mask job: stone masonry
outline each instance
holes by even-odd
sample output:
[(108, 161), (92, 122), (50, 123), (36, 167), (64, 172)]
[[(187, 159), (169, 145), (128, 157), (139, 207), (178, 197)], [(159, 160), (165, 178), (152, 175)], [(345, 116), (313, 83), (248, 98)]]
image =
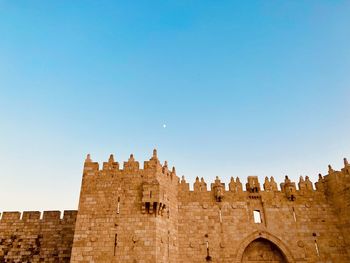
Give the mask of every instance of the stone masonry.
[(183, 176), (181, 180), (176, 174), (175, 168), (169, 169), (167, 162), (162, 165), (158, 159), (156, 149), (149, 161), (145, 161), (142, 170), (132, 154), (122, 169), (112, 155), (101, 167), (88, 156), (85, 160), (78, 211), (64, 211), (62, 219), (59, 211), (31, 212), (3, 212), (0, 221), (0, 262), (128, 262), (132, 263), (205, 262), (350, 262), (350, 166), (345, 158), (343, 168), (337, 172), (329, 165), (327, 176), (320, 175), (315, 187), (308, 177), (301, 177), (298, 183), (293, 182), (286, 176), (284, 182), (278, 187), (273, 177), (265, 178), (261, 185), (257, 176), (249, 176), (244, 188), (239, 178), (232, 178), (227, 186), (218, 178), (208, 186), (204, 179), (197, 177), (192, 191)]

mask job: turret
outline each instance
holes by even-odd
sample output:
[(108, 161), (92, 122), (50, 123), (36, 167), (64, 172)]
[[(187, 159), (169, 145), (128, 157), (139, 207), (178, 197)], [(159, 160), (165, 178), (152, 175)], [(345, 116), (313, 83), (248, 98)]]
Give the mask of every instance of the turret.
[(119, 163), (114, 161), (114, 157), (112, 153), (109, 158), (108, 162), (104, 162), (103, 165), (103, 170), (106, 171), (118, 171), (119, 169)]
[(225, 184), (221, 182), (217, 175), (215, 181), (215, 182), (211, 184), (211, 188), (215, 198), (217, 202), (221, 202), (224, 197), (225, 188)]
[(246, 190), (251, 193), (256, 193), (260, 192), (260, 185), (258, 179), (258, 177), (256, 176), (248, 176), (248, 182), (246, 184)]
[(266, 175), (263, 186), (264, 187), (264, 191), (271, 191), (272, 189), (271, 185), (267, 176)]
[(124, 162), (123, 169), (124, 171), (128, 173), (128, 172), (130, 173), (131, 172), (135, 172), (139, 171), (139, 162), (137, 161), (135, 161), (134, 156), (133, 154), (130, 154), (130, 156), (127, 162)]
[(316, 189), (317, 191), (324, 192), (325, 190), (325, 181), (321, 173), (320, 175), (319, 173), (318, 178), (318, 182), (315, 183)]
[(236, 180), (236, 191), (239, 193), (243, 192), (243, 187), (241, 182), (240, 181), (239, 177), (237, 177)]
[(288, 199), (288, 200), (293, 201), (296, 199), (296, 188), (295, 183), (290, 180), (286, 174), (284, 183), (281, 183), (281, 189), (285, 194)]
[(182, 175), (181, 180), (179, 184), (179, 190), (185, 192), (189, 191), (189, 183), (187, 183), (184, 176), (183, 177)]
[(155, 148), (153, 151), (153, 154), (150, 160), (144, 162), (144, 171), (147, 173), (154, 173), (152, 172), (161, 173), (162, 171), (162, 165), (161, 165), (159, 160), (157, 156), (157, 151)]
[(229, 191), (234, 192), (238, 191), (236, 189), (236, 184), (233, 177), (231, 177), (229, 185)]
[(162, 168), (162, 172), (165, 176), (169, 176), (170, 174), (170, 172), (168, 168), (168, 163), (169, 162), (165, 161), (163, 167)]
[(306, 190), (309, 191), (313, 191), (313, 185), (309, 178), (309, 176), (306, 176), (305, 178), (305, 182)]
[(99, 164), (97, 162), (93, 162), (91, 158), (91, 155), (89, 154), (88, 153), (84, 163), (84, 174), (93, 174), (99, 170)]
[(345, 174), (350, 174), (350, 166), (348, 162), (347, 158), (342, 159), (344, 160), (344, 168), (342, 168), (342, 172)]
[(272, 190), (274, 191), (278, 191), (277, 184), (274, 180), (274, 178), (272, 175), (270, 178), (270, 185)]
[(195, 182), (193, 186), (194, 191), (196, 192), (200, 192), (201, 183), (200, 183), (198, 175), (195, 180)]

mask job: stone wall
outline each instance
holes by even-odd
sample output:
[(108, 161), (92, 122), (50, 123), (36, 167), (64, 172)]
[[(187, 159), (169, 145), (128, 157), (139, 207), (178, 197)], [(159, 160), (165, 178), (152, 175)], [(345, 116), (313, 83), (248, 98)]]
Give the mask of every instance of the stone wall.
[[(349, 262), (350, 258), (344, 249), (350, 245), (345, 242), (343, 232), (337, 227), (338, 219), (334, 209), (328, 202), (323, 192), (311, 190), (295, 192), (293, 201), (288, 199), (285, 192), (271, 190), (254, 192), (246, 191), (237, 192), (229, 191), (224, 192), (221, 202), (216, 201), (213, 191), (182, 191), (179, 197), (179, 239), (181, 256), (178, 262), (204, 262), (208, 254), (214, 262), (241, 262), (244, 250), (250, 243), (259, 238), (270, 241), (276, 245), (286, 257), (287, 262), (314, 262), (318, 261)], [(264, 255), (257, 251), (255, 257), (250, 256), (252, 262), (261, 260)], [(261, 218), (260, 223), (254, 223), (254, 211), (258, 212)], [(319, 247), (317, 252), (315, 244)], [(209, 254), (207, 250), (209, 246)]]
[[(301, 177), (297, 184), (286, 177), (279, 189), (273, 178), (266, 178), (261, 186), (257, 177), (249, 176), (245, 188), (238, 178), (232, 178), (227, 188), (218, 178), (208, 187), (204, 179), (197, 178), (192, 191), (184, 178), (180, 181), (174, 170), (169, 171), (167, 163), (161, 165), (155, 151), (152, 158), (144, 164), (144, 168), (140, 169), (138, 162), (131, 156), (121, 169), (112, 156), (103, 165), (102, 169), (88, 157), (84, 165), (84, 172), (71, 262), (205, 262), (244, 262), (265, 261), (270, 262), (283, 256), (285, 262), (350, 262), (349, 253), (349, 213), (347, 208), (349, 204), (349, 166), (344, 159), (344, 169), (337, 172), (330, 169), (329, 176), (320, 176), (315, 189), (308, 177)], [(259, 247), (264, 248), (266, 252), (259, 252)], [(254, 212), (259, 218), (254, 220)]]
[(23, 215), (19, 212), (3, 212), (0, 222), (0, 262), (70, 262), (70, 258), (74, 232), (74, 229), (77, 211), (65, 211), (62, 220), (60, 211), (44, 211), (41, 218), (41, 212), (23, 212)]
[(293, 182), (286, 176), (284, 182), (278, 186), (273, 177), (265, 179), (261, 185), (257, 176), (249, 176), (244, 186), (238, 178), (232, 178), (227, 186), (217, 178), (212, 184), (207, 184), (204, 179), (196, 178), (192, 191), (183, 177), (180, 181), (173, 167), (169, 171), (167, 161), (162, 166), (155, 150), (149, 161), (145, 161), (142, 170), (132, 154), (122, 169), (112, 155), (101, 167), (89, 157), (85, 159), (78, 211), (65, 211), (62, 220), (58, 211), (44, 212), (42, 220), (39, 212), (24, 212), (22, 216), (17, 212), (4, 212), (0, 224), (0, 262), (36, 262), (40, 261), (53, 262), (127, 262), (134, 263), (240, 262), (350, 262), (350, 166), (344, 158), (344, 168), (336, 172), (331, 166), (326, 176), (319, 175), (319, 180), (314, 184), (306, 177), (300, 177), (299, 182)]
[(344, 168), (338, 171), (333, 170), (331, 166), (329, 166), (328, 176), (323, 177), (325, 178), (320, 178), (318, 185), (322, 184), (322, 188), (324, 188), (328, 203), (333, 207), (336, 215), (338, 216), (336, 224), (337, 228), (341, 230), (346, 244), (345, 248), (350, 256), (350, 166), (345, 158), (344, 160)]

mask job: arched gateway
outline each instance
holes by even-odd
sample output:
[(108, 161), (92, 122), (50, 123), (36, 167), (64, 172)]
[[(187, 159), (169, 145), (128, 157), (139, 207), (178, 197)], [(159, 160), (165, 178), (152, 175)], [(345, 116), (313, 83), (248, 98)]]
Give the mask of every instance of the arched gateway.
[(237, 257), (236, 262), (251, 263), (261, 263), (265, 262), (278, 263), (293, 263), (295, 262), (288, 248), (283, 244), (281, 240), (265, 231), (257, 231), (245, 238), (241, 244), (237, 252)]
[(241, 262), (248, 263), (261, 263), (265, 262), (276, 263), (287, 263), (287, 261), (283, 253), (276, 245), (271, 242), (267, 240), (262, 238), (258, 238), (250, 243), (246, 248), (244, 251)]

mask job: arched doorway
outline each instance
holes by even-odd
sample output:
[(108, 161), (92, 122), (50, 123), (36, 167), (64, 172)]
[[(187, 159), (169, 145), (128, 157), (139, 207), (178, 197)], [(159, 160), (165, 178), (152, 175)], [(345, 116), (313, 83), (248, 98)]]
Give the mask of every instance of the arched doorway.
[(262, 238), (258, 238), (254, 240), (245, 248), (245, 249), (243, 253), (242, 260), (241, 262), (246, 263), (261, 263), (265, 262), (276, 263), (287, 263), (287, 261), (282, 251), (273, 243), (266, 239)]

